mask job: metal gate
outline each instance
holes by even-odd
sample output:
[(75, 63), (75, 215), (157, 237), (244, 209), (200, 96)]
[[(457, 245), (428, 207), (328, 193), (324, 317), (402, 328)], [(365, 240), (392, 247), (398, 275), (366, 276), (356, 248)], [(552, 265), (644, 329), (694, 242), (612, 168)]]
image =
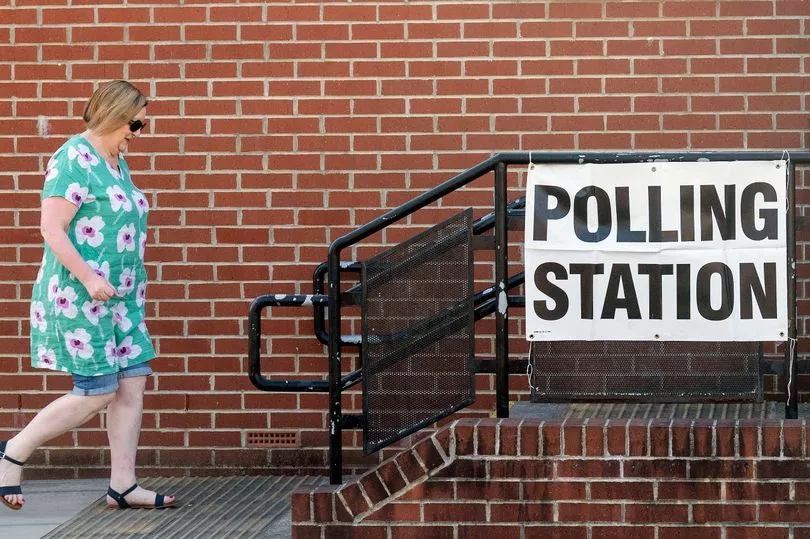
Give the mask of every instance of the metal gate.
[(421, 234), (376, 256), (362, 265), (362, 343), (364, 452), (369, 454), (474, 402), (473, 324), (473, 293), (472, 210), (468, 209)]

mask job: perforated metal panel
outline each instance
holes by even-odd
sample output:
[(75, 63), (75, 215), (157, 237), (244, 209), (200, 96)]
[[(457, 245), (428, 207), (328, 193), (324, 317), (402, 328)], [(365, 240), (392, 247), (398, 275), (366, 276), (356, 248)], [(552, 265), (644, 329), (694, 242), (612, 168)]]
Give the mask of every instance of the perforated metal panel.
[(601, 400), (659, 402), (736, 401), (758, 402), (762, 400), (760, 369), (761, 349), (759, 343), (743, 342), (555, 341), (533, 343), (532, 402)]
[(362, 335), (364, 438), (364, 450), (367, 455), (474, 402), (473, 330), (472, 211), (468, 209), (404, 243), (384, 252), (365, 263), (361, 277), (363, 290), (362, 315)]

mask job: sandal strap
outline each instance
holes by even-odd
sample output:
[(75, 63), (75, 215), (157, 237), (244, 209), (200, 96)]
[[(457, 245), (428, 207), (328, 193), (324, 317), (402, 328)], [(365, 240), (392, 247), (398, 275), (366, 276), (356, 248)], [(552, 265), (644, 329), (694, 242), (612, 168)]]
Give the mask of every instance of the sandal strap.
[(107, 493), (113, 500), (117, 502), (120, 508), (125, 509), (130, 507), (128, 503), (125, 499), (125, 496), (132, 492), (138, 487), (138, 483), (136, 483), (122, 493), (118, 492), (109, 487)]
[(13, 464), (17, 465), (22, 467), (25, 463), (25, 462), (17, 460), (5, 453), (6, 446), (7, 442), (5, 441), (0, 443), (0, 460), (6, 460)]
[(155, 507), (158, 508), (162, 508), (164, 505), (164, 495), (158, 494), (156, 494), (155, 499)]

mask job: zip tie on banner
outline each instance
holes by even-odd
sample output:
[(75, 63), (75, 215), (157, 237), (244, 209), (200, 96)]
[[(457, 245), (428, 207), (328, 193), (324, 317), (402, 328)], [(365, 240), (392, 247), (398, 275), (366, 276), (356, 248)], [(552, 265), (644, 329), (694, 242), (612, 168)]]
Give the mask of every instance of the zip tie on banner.
[(787, 402), (790, 402), (790, 385), (793, 380), (793, 363), (796, 359), (794, 357), (796, 353), (796, 337), (788, 337), (788, 362), (786, 372), (787, 370), (787, 384), (784, 385), (787, 387)]
[[(789, 187), (790, 175), (791, 159), (789, 151), (787, 149), (783, 149), (783, 152), (780, 158), (781, 159), (786, 161), (786, 172), (785, 170), (786, 178), (786, 191)], [(788, 197), (785, 198), (786, 206), (786, 211), (790, 211), (790, 207), (787, 207), (789, 203)]]
[(532, 383), (533, 371), (534, 370), (533, 363), (533, 354), (534, 340), (531, 340), (530, 343), (528, 355), (526, 375), (527, 375), (528, 385), (530, 391), (537, 391), (538, 388), (534, 387)]
[(793, 376), (793, 364), (795, 360), (795, 351), (797, 339), (793, 337), (788, 337), (788, 347), (789, 361), (787, 370), (788, 376), (787, 385), (786, 383), (787, 391), (787, 401), (790, 402), (791, 398), (791, 384)]

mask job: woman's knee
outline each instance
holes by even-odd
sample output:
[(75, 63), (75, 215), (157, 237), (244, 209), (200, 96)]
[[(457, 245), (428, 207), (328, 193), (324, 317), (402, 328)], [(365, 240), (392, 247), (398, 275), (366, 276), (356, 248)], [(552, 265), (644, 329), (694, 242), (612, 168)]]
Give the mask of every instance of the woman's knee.
[(83, 398), (89, 399), (92, 404), (92, 408), (96, 411), (100, 411), (104, 409), (114, 400), (116, 393), (114, 392), (96, 395), (80, 397)]

